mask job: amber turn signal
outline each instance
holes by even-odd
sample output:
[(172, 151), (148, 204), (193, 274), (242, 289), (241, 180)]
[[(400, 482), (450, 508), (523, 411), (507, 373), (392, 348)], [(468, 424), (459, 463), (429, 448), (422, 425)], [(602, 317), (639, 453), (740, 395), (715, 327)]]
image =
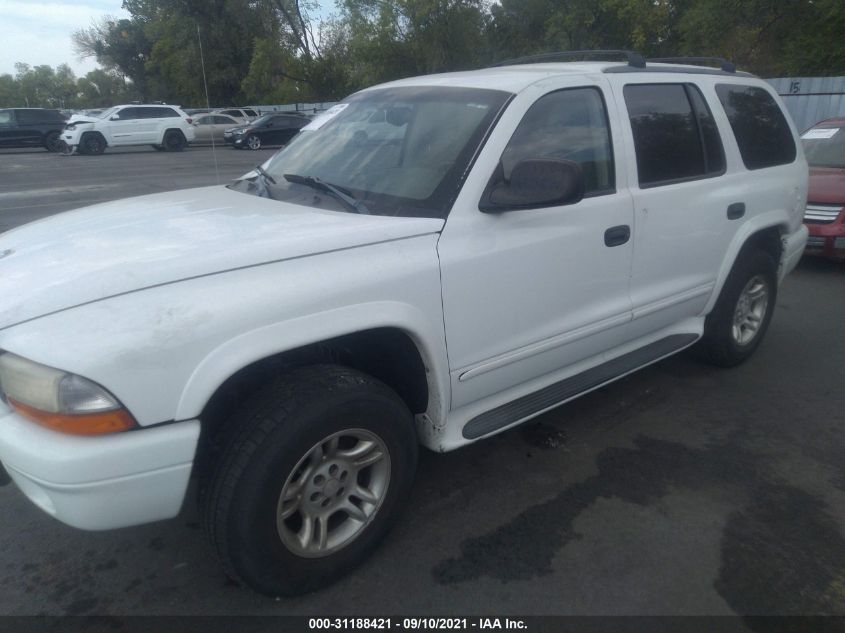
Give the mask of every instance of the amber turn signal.
[(55, 431), (71, 434), (88, 436), (109, 434), (128, 430), (136, 426), (134, 419), (125, 409), (119, 409), (94, 413), (70, 414), (46, 412), (21, 403), (11, 398), (7, 399), (12, 408), (25, 417), (45, 427)]

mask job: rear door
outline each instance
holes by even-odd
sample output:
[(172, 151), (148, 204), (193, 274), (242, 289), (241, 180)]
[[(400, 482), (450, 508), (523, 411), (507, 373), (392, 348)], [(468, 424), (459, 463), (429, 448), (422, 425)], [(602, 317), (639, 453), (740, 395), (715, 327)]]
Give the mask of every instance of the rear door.
[(0, 146), (7, 145), (14, 145), (15, 133), (14, 128), (16, 124), (14, 114), (14, 110), (8, 109), (0, 110)]
[(47, 124), (47, 118), (44, 111), (36, 109), (21, 109), (16, 112), (17, 122), (17, 138), (20, 144), (33, 145), (37, 145), (41, 143), (42, 139), (42, 127)]
[(631, 157), (628, 168), (634, 203), (634, 256), (631, 277), (632, 337), (644, 336), (701, 314), (715, 286), (716, 278), (731, 239), (740, 225), (743, 192), (725, 182), (726, 158), (714, 112), (712, 89), (707, 89), (709, 103), (698, 85), (678, 79), (677, 75), (665, 81), (648, 76), (635, 80), (617, 75), (614, 86), (621, 119), (629, 123), (625, 133)]

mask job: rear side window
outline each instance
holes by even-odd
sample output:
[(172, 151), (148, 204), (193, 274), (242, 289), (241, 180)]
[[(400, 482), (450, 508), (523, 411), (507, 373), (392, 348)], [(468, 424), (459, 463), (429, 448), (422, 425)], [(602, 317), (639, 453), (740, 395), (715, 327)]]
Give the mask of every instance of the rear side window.
[(6, 124), (10, 123), (13, 119), (11, 111), (7, 110), (0, 110), (0, 124)]
[(523, 159), (547, 157), (560, 158), (576, 162), (581, 166), (585, 181), (585, 195), (596, 195), (615, 191), (615, 179), (611, 141), (606, 109), (601, 93), (596, 88), (576, 88), (557, 91), (543, 96), (531, 106), (516, 129), (501, 157), (502, 174), (505, 179), (509, 179), (514, 166)]
[(27, 110), (18, 110), (17, 115), (17, 119), (20, 124), (25, 124), (29, 125), (43, 122), (46, 118), (41, 111), (35, 110)]
[(788, 124), (781, 110), (771, 95), (764, 89), (757, 87), (728, 84), (717, 84), (716, 91), (728, 117), (744, 163), (749, 170), (759, 169), (793, 162), (796, 157), (796, 147)]
[(243, 111), (247, 116), (252, 117), (256, 117), (258, 116), (256, 112), (250, 109), (244, 109)]
[(663, 185), (675, 182), (711, 177), (724, 173), (725, 161), (723, 149), (715, 122), (709, 109), (697, 87), (690, 84), (635, 84), (624, 86), (624, 96), (632, 128), (637, 160), (639, 184), (643, 188)]

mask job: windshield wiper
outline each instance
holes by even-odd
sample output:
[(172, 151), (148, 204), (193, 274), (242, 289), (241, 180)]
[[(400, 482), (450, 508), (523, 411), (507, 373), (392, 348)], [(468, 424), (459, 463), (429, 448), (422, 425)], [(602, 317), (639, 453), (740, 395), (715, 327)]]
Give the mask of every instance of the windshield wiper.
[(261, 186), (258, 195), (261, 197), (273, 198), (267, 185), (268, 182), (275, 185), (276, 181), (260, 164), (253, 169), (257, 174), (256, 182), (258, 182)]
[(289, 182), (297, 184), (301, 184), (329, 194), (355, 213), (368, 215), (371, 213), (364, 204), (358, 200), (349, 192), (337, 186), (312, 176), (305, 176), (294, 174), (284, 174), (284, 178)]

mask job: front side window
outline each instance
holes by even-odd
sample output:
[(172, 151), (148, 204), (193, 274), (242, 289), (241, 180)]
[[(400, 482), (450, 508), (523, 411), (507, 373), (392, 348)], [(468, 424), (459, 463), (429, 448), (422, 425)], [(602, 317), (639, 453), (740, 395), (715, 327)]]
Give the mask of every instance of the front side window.
[(421, 86), (366, 90), (350, 97), (313, 121), (302, 120), (306, 127), (264, 167), (273, 179), (241, 181), (231, 186), (235, 190), (316, 207), (345, 211), (350, 209), (333, 196), (314, 189), (322, 185), (312, 179), (330, 184), (361, 203), (371, 214), (418, 217), (446, 217), (473, 158), (492, 123), (511, 95), (504, 91), (440, 86)]
[(770, 94), (764, 88), (731, 84), (717, 84), (716, 91), (728, 117), (738, 145), (741, 156), (746, 167), (751, 170), (792, 163), (796, 157), (796, 147), (788, 124), (780, 108)]
[(119, 120), (133, 120), (141, 118), (141, 113), (139, 112), (140, 108), (129, 107), (131, 108), (125, 108), (117, 112), (116, 114)]
[(586, 196), (615, 191), (615, 179), (612, 148), (606, 109), (601, 93), (597, 88), (576, 88), (557, 91), (543, 96), (531, 106), (516, 129), (501, 157), (502, 177), (508, 182), (513, 167), (521, 160), (535, 158), (557, 158), (570, 160), (579, 164), (584, 175)]
[(624, 97), (630, 120), (635, 147), (639, 185), (644, 188), (714, 176), (724, 173), (725, 159), (717, 127), (707, 105), (696, 86), (689, 84), (629, 84), (624, 87)]
[(802, 135), (802, 142), (808, 163), (813, 167), (821, 167), (845, 169), (845, 122), (838, 123), (827, 123), (815, 126)]

